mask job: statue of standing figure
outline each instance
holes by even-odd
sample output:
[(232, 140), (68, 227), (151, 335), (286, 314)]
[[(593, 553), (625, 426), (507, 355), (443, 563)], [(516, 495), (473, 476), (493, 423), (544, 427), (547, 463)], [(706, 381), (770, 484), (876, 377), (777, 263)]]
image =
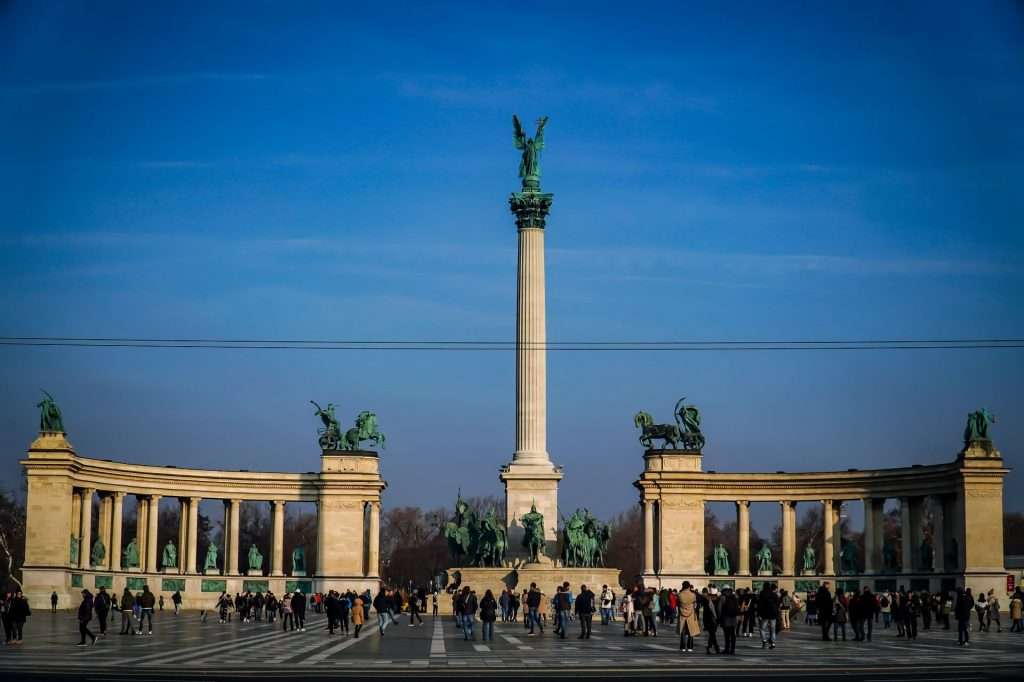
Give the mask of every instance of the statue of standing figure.
[(728, 575), (730, 571), (728, 550), (720, 543), (713, 549), (714, 575)]
[(292, 575), (304, 576), (306, 571), (304, 548), (300, 546), (296, 546), (293, 550), (291, 558), (292, 562)]
[(840, 574), (855, 574), (858, 572), (857, 563), (857, 553), (856, 548), (852, 542), (843, 542), (841, 546), (840, 555)]
[(772, 555), (771, 551), (767, 545), (763, 543), (760, 548), (755, 557), (758, 561), (758, 575), (773, 575), (772, 559)]
[(79, 563), (80, 546), (80, 539), (73, 535), (70, 536), (69, 557), (69, 563), (76, 565)]
[(126, 568), (137, 568), (139, 565), (139, 555), (138, 546), (136, 538), (132, 538), (123, 552), (123, 563)]
[(93, 545), (90, 559), (92, 561), (90, 565), (94, 567), (102, 565), (104, 561), (106, 552), (105, 547), (101, 539), (97, 538)]
[(925, 571), (931, 571), (934, 567), (934, 552), (932, 544), (926, 539), (922, 541), (920, 549), (921, 569)]
[(162, 565), (164, 569), (173, 568), (178, 568), (178, 561), (177, 550), (172, 540), (169, 540), (165, 546), (162, 553)]
[(539, 561), (539, 557), (543, 552), (546, 543), (544, 529), (544, 517), (536, 509), (535, 503), (531, 503), (531, 511), (521, 517), (520, 521), (524, 529), (524, 533), (522, 543), (523, 547), (527, 548), (529, 555), (529, 562), (536, 563)]
[(535, 136), (531, 139), (527, 136), (517, 115), (513, 115), (513, 121), (514, 133), (513, 137), (515, 148), (522, 151), (522, 157), (519, 169), (519, 176), (523, 181), (523, 190), (539, 190), (539, 179), (541, 175), (540, 154), (544, 147), (544, 129), (549, 117), (538, 118)]
[(262, 571), (263, 557), (255, 544), (252, 544), (248, 553), (248, 562), (249, 570), (255, 572)]
[(805, 550), (803, 556), (803, 570), (804, 574), (810, 574), (812, 575), (816, 573), (816, 551), (810, 542), (805, 546)]
[(896, 569), (896, 554), (892, 544), (889, 540), (884, 540), (882, 550), (883, 570), (888, 571), (892, 571)]
[(209, 542), (204, 564), (204, 571), (215, 571), (217, 568), (218, 548), (213, 542)]
[(989, 440), (988, 429), (989, 425), (995, 423), (996, 419), (994, 414), (989, 413), (983, 406), (980, 410), (968, 413), (964, 436), (965, 445), (981, 440)]
[(49, 432), (64, 432), (64, 426), (62, 420), (62, 415), (60, 410), (52, 396), (47, 391), (43, 390), (45, 397), (36, 407), (40, 409), (40, 431)]

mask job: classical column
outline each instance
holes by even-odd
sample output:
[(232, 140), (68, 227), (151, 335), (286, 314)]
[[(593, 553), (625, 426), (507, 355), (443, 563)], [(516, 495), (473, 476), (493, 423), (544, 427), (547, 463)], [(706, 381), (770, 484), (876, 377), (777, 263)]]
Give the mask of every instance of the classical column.
[(198, 509), (201, 498), (197, 497), (189, 497), (188, 512), (187, 552), (182, 551), (186, 557), (186, 562), (183, 572), (188, 573), (194, 573), (199, 572), (197, 568), (198, 550)]
[(654, 513), (654, 500), (645, 500), (642, 502), (643, 508), (644, 550), (643, 561), (643, 575), (654, 575)]
[[(109, 493), (101, 493), (100, 498), (100, 511), (98, 527), (98, 537), (102, 541), (105, 550), (109, 550), (110, 544), (110, 539), (112, 503), (112, 499)], [(105, 551), (105, 555), (98, 567), (105, 568), (109, 567), (109, 551)]]
[(178, 537), (176, 542), (178, 554), (178, 562), (177, 564), (178, 572), (182, 574), (186, 572), (187, 561), (186, 560), (186, 548), (188, 540), (188, 530), (189, 500), (186, 498), (179, 498)]
[(86, 569), (90, 568), (90, 559), (92, 543), (91, 531), (92, 509), (92, 499), (95, 489), (87, 488), (82, 490), (81, 513), (81, 538), (79, 550), (79, 569)]
[(843, 500), (833, 501), (832, 512), (832, 526), (833, 530), (832, 535), (831, 558), (834, 573), (841, 574), (841, 558), (842, 543), (841, 516)]
[(285, 501), (281, 500), (274, 500), (272, 512), (273, 516), (272, 558), (271, 575), (278, 576), (284, 575), (283, 564), (283, 560), (284, 546), (283, 542), (285, 507)]
[(241, 500), (233, 498), (230, 502), (230, 536), (229, 549), (227, 565), (227, 573), (231, 575), (239, 575), (239, 570), (238, 560), (239, 556), (239, 537), (240, 515), (240, 508)]
[(750, 558), (749, 551), (750, 547), (749, 526), (749, 509), (750, 501), (736, 501), (737, 509), (738, 551), (738, 559), (736, 575), (742, 576), (746, 576), (750, 575)]
[(151, 495), (147, 507), (147, 518), (148, 526), (146, 534), (146, 572), (155, 573), (159, 572), (160, 568), (158, 564), (158, 530), (159, 502), (162, 496), (156, 495)]
[(864, 517), (863, 531), (864, 545), (864, 570), (865, 574), (872, 574), (877, 572), (877, 567), (875, 557), (875, 530), (874, 499), (870, 497), (864, 497), (862, 501)]
[(108, 552), (109, 560), (108, 564), (111, 571), (121, 571), (122, 539), (123, 515), (123, 506), (124, 492), (112, 492), (112, 522), (110, 546)]
[(782, 571), (783, 575), (795, 575), (796, 571), (795, 566), (796, 553), (795, 520), (795, 503), (791, 501), (781, 501), (782, 523)]
[(138, 570), (146, 571), (147, 544), (148, 514), (148, 499), (140, 496), (136, 495), (137, 510), (136, 527), (136, 543), (139, 554), (139, 563)]
[(76, 538), (80, 539), (81, 531), (81, 501), (82, 499), (80, 490), (72, 489), (71, 522), (71, 535)]
[(901, 569), (902, 573), (911, 573), (913, 570), (913, 552), (912, 539), (914, 534), (912, 529), (911, 500), (909, 497), (900, 497), (901, 511), (901, 546), (902, 550)]
[(822, 549), (823, 575), (827, 576), (831, 576), (835, 575), (835, 564), (832, 556), (833, 534), (834, 529), (833, 520), (833, 501), (830, 499), (822, 500), (823, 510), (823, 545)]
[(380, 509), (380, 501), (371, 501), (369, 512), (369, 544), (367, 556), (367, 577), (375, 577), (379, 576), (379, 557), (380, 535), (379, 529)]
[(938, 495), (933, 498), (932, 539), (933, 561), (933, 570), (937, 573), (941, 573), (945, 571), (945, 551), (944, 541), (945, 519), (945, 501), (944, 496)]

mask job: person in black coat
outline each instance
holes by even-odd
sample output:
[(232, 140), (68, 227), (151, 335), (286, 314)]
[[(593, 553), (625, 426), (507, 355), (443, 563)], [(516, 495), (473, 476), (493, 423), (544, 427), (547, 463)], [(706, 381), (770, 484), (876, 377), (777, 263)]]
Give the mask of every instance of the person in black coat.
[(777, 584), (765, 584), (757, 601), (757, 613), (761, 626), (762, 648), (768, 647), (774, 650), (775, 646), (776, 627), (779, 618), (780, 606)]
[(724, 652), (727, 656), (735, 654), (737, 624), (740, 611), (739, 602), (735, 593), (731, 588), (726, 588), (723, 592), (720, 602), (718, 613), (719, 621), (722, 626), (725, 642), (725, 648)]
[(111, 601), (109, 596), (104, 587), (100, 587), (98, 593), (94, 598), (94, 609), (96, 613), (99, 624), (99, 636), (105, 637), (106, 631), (107, 618), (111, 607)]
[[(717, 638), (717, 633), (719, 617), (718, 610), (719, 599), (718, 595), (713, 593), (714, 589), (710, 591), (705, 587), (700, 594), (700, 604), (702, 625), (708, 634), (708, 640), (705, 653), (710, 654), (713, 646), (716, 654), (720, 654), (721, 652)], [(732, 640), (735, 641), (734, 635)]]
[(484, 596), (479, 602), (479, 608), (480, 618), (482, 625), (482, 641), (493, 640), (494, 625), (498, 604), (493, 595), (492, 591), (487, 589)]
[(86, 589), (82, 589), (82, 601), (78, 609), (77, 615), (79, 623), (79, 628), (81, 639), (77, 646), (86, 646), (86, 637), (90, 637), (90, 644), (95, 644), (96, 639), (96, 635), (89, 630), (88, 624), (91, 620), (94, 607), (94, 600), (92, 594)]
[(297, 589), (291, 600), (291, 606), (293, 614), (294, 623), (299, 631), (304, 632), (305, 630), (304, 623), (307, 601), (305, 596)]
[(956, 596), (954, 600), (954, 615), (957, 621), (958, 633), (958, 644), (961, 646), (969, 646), (969, 631), (970, 619), (974, 606), (974, 600), (969, 589), (965, 592), (963, 588), (957, 588)]
[(333, 635), (335, 627), (339, 626), (341, 615), (340, 601), (333, 590), (330, 590), (324, 600), (324, 608), (326, 613), (328, 624), (329, 634)]
[(578, 639), (590, 639), (591, 635), (593, 615), (595, 611), (595, 595), (585, 584), (581, 586), (581, 593), (575, 598), (574, 611), (579, 619), (581, 629), (581, 633)]
[(825, 580), (819, 588), (815, 597), (815, 604), (817, 611), (818, 622), (821, 627), (823, 641), (830, 641), (829, 633), (834, 605), (832, 595), (829, 589), (829, 582)]

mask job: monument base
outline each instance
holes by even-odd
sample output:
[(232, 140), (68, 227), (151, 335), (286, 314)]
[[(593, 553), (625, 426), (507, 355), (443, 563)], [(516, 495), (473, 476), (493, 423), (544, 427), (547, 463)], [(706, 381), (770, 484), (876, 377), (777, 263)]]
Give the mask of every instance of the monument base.
[(729, 574), (729, 570), (717, 569), (713, 572), (715, 576), (728, 576)]
[(175, 567), (166, 567), (161, 570), (161, 573), (169, 575), (180, 575), (179, 569)]
[(812, 570), (805, 569), (801, 571), (801, 575), (804, 576), (816, 576), (818, 575), (816, 571)]
[[(608, 585), (616, 594), (617, 600), (625, 590), (620, 584), (621, 570), (612, 568), (568, 568), (528, 564), (518, 569), (508, 568), (448, 568), (449, 582), (445, 588), (448, 592), (467, 586), (476, 591), (478, 599), (482, 598), (485, 591), (490, 588), (496, 599), (504, 589), (513, 589), (520, 593), (529, 589), (533, 582), (549, 600), (555, 593), (557, 587), (568, 581), (574, 595), (578, 595), (584, 583), (599, 598), (603, 585)], [(439, 599), (439, 607), (450, 614), (452, 606), (451, 599)]]
[(304, 571), (297, 571), (293, 570), (291, 574), (292, 577), (304, 577), (308, 574)]
[(508, 544), (507, 559), (517, 565), (527, 560), (527, 550), (522, 545), (524, 530), (519, 519), (534, 507), (544, 518), (544, 533), (546, 544), (543, 555), (538, 558), (541, 565), (553, 567), (558, 548), (558, 506), (557, 502), (558, 484), (563, 476), (561, 469), (549, 461), (536, 462), (514, 461), (502, 467), (499, 478), (505, 487)]
[(760, 577), (772, 577), (774, 576), (774, 572), (769, 570), (770, 571), (766, 571), (758, 570), (757, 572), (757, 576)]
[(221, 571), (219, 569), (213, 568), (209, 568), (211, 569), (205, 569), (204, 574), (207, 575), (217, 575), (217, 576), (221, 575)]
[(250, 569), (246, 571), (246, 576), (253, 577), (262, 577), (265, 575), (261, 569)]

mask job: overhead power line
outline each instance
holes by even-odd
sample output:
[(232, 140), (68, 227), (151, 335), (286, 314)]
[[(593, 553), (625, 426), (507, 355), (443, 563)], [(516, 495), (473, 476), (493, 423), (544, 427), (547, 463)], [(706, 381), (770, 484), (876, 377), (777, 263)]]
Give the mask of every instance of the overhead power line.
[(517, 349), (584, 352), (605, 351), (633, 352), (752, 351), (772, 351), (937, 350), (1024, 349), (1024, 339), (895, 339), (745, 340), (607, 341), (585, 340), (538, 343), (508, 341), (455, 339), (447, 340), (373, 340), (181, 338), (85, 337), (32, 337), (0, 336), (0, 346), (25, 347), (120, 348), (252, 350), (306, 350), (453, 351), (513, 351)]

